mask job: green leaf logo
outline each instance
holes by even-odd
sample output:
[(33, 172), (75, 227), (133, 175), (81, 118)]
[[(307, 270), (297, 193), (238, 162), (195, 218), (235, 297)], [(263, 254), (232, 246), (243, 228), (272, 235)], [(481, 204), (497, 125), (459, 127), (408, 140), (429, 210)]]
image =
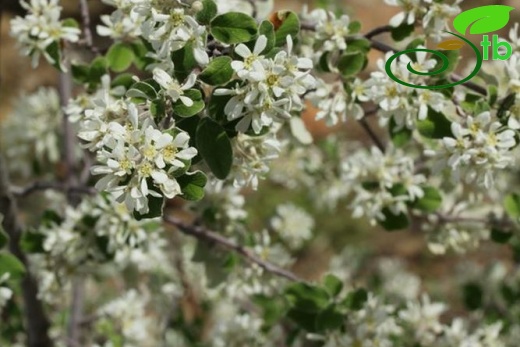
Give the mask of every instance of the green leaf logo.
[(514, 8), (509, 6), (501, 5), (490, 5), (474, 8), (461, 13), (453, 20), (453, 25), (456, 30), (463, 35), (465, 35), (468, 28), (470, 28), (469, 34), (484, 34), (498, 30), (506, 26), (510, 17), (509, 12)]

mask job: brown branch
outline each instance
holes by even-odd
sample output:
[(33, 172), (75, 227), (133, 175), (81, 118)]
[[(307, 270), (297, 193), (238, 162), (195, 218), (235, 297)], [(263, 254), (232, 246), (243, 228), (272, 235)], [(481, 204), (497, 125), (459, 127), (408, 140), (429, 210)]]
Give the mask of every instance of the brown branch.
[(92, 32), (90, 27), (91, 23), (89, 10), (87, 0), (79, 0), (79, 4), (80, 10), (83, 26), (83, 32), (85, 39), (85, 45), (94, 53), (98, 54), (99, 52), (98, 48), (94, 46), (93, 41), (93, 37)]
[(53, 343), (49, 337), (48, 332), (50, 325), (48, 318), (45, 313), (42, 302), (38, 299), (38, 284), (28, 268), (28, 261), (26, 256), (20, 247), (19, 243), (23, 228), (18, 218), (18, 209), (16, 201), (9, 190), (10, 184), (4, 159), (0, 155), (0, 212), (4, 216), (2, 224), (9, 237), (9, 250), (26, 266), (26, 273), (21, 282), (22, 293), (25, 311), (25, 318), (27, 330), (27, 342), (29, 347), (52, 347)]
[[(77, 185), (77, 181), (75, 174), (75, 162), (74, 151), (76, 144), (76, 139), (70, 122), (67, 115), (63, 113), (63, 123), (62, 121), (63, 136), (62, 159), (66, 167), (64, 187), (67, 194), (68, 203), (72, 206), (77, 206), (81, 200), (80, 196), (72, 194), (71, 188)], [(67, 347), (75, 347), (80, 345), (81, 335), (81, 324), (83, 313), (84, 291), (84, 280), (81, 276), (77, 276), (72, 279), (72, 300), (67, 330)], [(72, 80), (70, 72), (61, 72), (59, 80), (59, 95), (62, 108), (66, 106), (71, 97), (72, 87)]]
[(215, 232), (202, 227), (188, 224), (177, 218), (170, 216), (164, 216), (164, 221), (169, 224), (177, 227), (177, 229), (185, 234), (193, 236), (198, 239), (217, 244), (223, 248), (235, 252), (243, 257), (248, 262), (259, 266), (266, 271), (281, 277), (294, 281), (304, 281), (293, 273), (275, 265), (262, 259), (249, 249), (232, 241), (221, 235)]
[(393, 28), (393, 27), (389, 25), (384, 25), (386, 26), (377, 27), (370, 31), (363, 36), (368, 39), (372, 39), (373, 37), (378, 35), (384, 33), (390, 32)]

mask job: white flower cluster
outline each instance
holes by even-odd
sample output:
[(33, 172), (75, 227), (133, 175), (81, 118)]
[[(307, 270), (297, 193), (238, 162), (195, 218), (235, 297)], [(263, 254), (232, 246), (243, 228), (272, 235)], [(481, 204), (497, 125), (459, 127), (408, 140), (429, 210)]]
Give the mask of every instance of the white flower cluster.
[(367, 216), (372, 223), (385, 220), (384, 208), (395, 215), (407, 212), (407, 203), (422, 197), (424, 193), (421, 186), (426, 180), (422, 174), (416, 174), (414, 170), (414, 161), (410, 156), (406, 156), (401, 150), (390, 148), (384, 154), (375, 146), (369, 151), (362, 149), (353, 153), (343, 164), (342, 170), (343, 174), (343, 181), (350, 186), (355, 196), (350, 206), (353, 210), (353, 217)]
[(442, 146), (439, 150), (426, 150), (424, 154), (438, 158), (434, 171), (438, 172), (445, 167), (450, 167), (452, 181), (457, 184), (462, 178), (466, 182), (470, 183), (475, 181), (489, 190), (494, 184), (495, 171), (504, 169), (513, 163), (513, 156), (510, 150), (516, 145), (515, 132), (502, 126), (501, 122), (493, 121), (490, 111), (486, 111), (474, 117), (468, 115), (463, 124), (456, 122), (451, 124), (452, 137), (443, 137)]
[(58, 163), (60, 156), (59, 137), (63, 115), (60, 109), (59, 99), (56, 90), (51, 88), (41, 88), (32, 94), (23, 95), (16, 101), (14, 112), (2, 123), (0, 128), (2, 148), (6, 156), (9, 168), (12, 172), (26, 177), (31, 175), (36, 167), (43, 169), (46, 165)]
[[(351, 24), (350, 17), (344, 13), (338, 18), (333, 12), (322, 9), (315, 9), (310, 12), (307, 11), (307, 7), (304, 7), (303, 13), (301, 15), (302, 20), (307, 23), (312, 24), (314, 33), (311, 37), (306, 36), (305, 39), (309, 40), (309, 42), (304, 42), (305, 45), (309, 47), (307, 54), (315, 60), (324, 52), (331, 52), (341, 50), (345, 50), (347, 47), (346, 38), (351, 34), (349, 25)], [(310, 49), (315, 47), (316, 51)]]
[(276, 215), (271, 220), (271, 226), (280, 238), (286, 242), (289, 247), (294, 250), (301, 248), (304, 243), (312, 237), (312, 231), (314, 227), (314, 219), (304, 210), (290, 203), (286, 203), (278, 206), (276, 210)]
[(235, 49), (235, 53), (243, 59), (232, 61), (232, 67), (243, 84), (237, 83), (235, 87), (230, 89), (220, 88), (215, 90), (215, 95), (233, 95), (226, 105), (224, 111), (230, 121), (240, 119), (236, 126), (237, 130), (244, 133), (252, 126), (253, 131), (257, 134), (261, 132), (263, 127), (268, 127), (276, 121), (281, 122), (290, 118), (291, 112), (303, 110), (302, 95), (315, 86), (315, 78), (309, 74), (313, 66), (312, 61), (305, 58), (300, 58), (292, 54), (293, 44), (291, 36), (287, 35), (287, 50), (283, 50), (277, 53), (274, 58), (268, 58), (262, 54), (267, 46), (267, 37), (263, 34), (257, 39), (252, 52), (245, 44), (239, 44)]
[(79, 29), (59, 20), (62, 8), (58, 4), (58, 0), (31, 0), (30, 3), (21, 0), (20, 5), (29, 12), (25, 17), (16, 17), (10, 21), (11, 35), (16, 38), (20, 46), (20, 52), (24, 55), (31, 57), (33, 67), (37, 67), (40, 56), (43, 55), (50, 64), (59, 64), (52, 55), (49, 51), (52, 44), (59, 46), (62, 40), (72, 42), (77, 42), (79, 38), (80, 33)]
[[(153, 346), (154, 337), (153, 332), (154, 328), (152, 319), (148, 316), (146, 308), (149, 299), (141, 293), (134, 289), (130, 289), (123, 295), (101, 307), (98, 311), (100, 318), (96, 323), (97, 330), (102, 334), (118, 333), (123, 338), (125, 346), (132, 347), (149, 347)], [(111, 342), (102, 346), (107, 347), (112, 346)]]
[(109, 90), (105, 90), (93, 103), (96, 107), (85, 110), (81, 121), (78, 136), (87, 143), (85, 147), (96, 152), (97, 160), (101, 165), (92, 166), (92, 174), (104, 176), (96, 183), (96, 188), (113, 193), (117, 200), (125, 203), (130, 211), (136, 210), (143, 215), (149, 211), (148, 196), (159, 198), (165, 197), (172, 198), (181, 193), (181, 189), (175, 177), (179, 172), (183, 172), (190, 166), (190, 160), (197, 155), (196, 149), (188, 146), (189, 138), (188, 134), (173, 127), (160, 131), (148, 112), (141, 110), (133, 103), (124, 99), (115, 99), (110, 96)]
[(316, 115), (316, 120), (324, 119), (328, 126), (334, 126), (340, 121), (345, 122), (348, 116), (358, 120), (364, 116), (364, 112), (361, 106), (355, 102), (357, 100), (364, 102), (369, 100), (365, 95), (365, 85), (357, 77), (351, 84), (352, 92), (348, 94), (342, 81), (338, 81), (330, 83), (326, 82), (322, 79), (318, 79), (318, 86), (315, 91), (309, 93), (306, 98), (310, 101), (319, 109)]
[(135, 39), (140, 36), (150, 43), (155, 52), (150, 52), (150, 56), (165, 62), (169, 59), (171, 52), (176, 51), (190, 44), (196, 61), (201, 65), (208, 65), (209, 57), (206, 51), (206, 44), (207, 30), (205, 26), (199, 25), (193, 16), (200, 8), (200, 2), (194, 1), (190, 7), (179, 1), (126, 0), (112, 1), (105, 1), (118, 8), (110, 16), (106, 15), (100, 17), (104, 24), (97, 27), (98, 35), (107, 36), (113, 39), (122, 41)]
[(439, 39), (444, 36), (443, 30), (449, 30), (448, 20), (458, 14), (461, 10), (458, 5), (462, 0), (449, 1), (449, 3), (443, 1), (421, 0), (385, 0), (385, 3), (394, 6), (402, 7), (403, 11), (396, 14), (390, 19), (389, 24), (394, 27), (402, 25), (412, 25), (417, 22), (420, 21), (426, 35), (435, 39)]
[[(375, 102), (381, 109), (378, 114), (382, 126), (387, 126), (390, 119), (393, 118), (399, 128), (406, 127), (414, 130), (417, 119), (422, 120), (426, 119), (429, 107), (438, 112), (444, 111), (447, 103), (444, 95), (438, 92), (426, 89), (415, 89), (397, 83), (390, 78), (385, 70), (385, 63), (394, 53), (389, 51), (385, 56), (385, 58), (377, 61), (379, 71), (371, 72), (369, 79), (364, 82), (364, 97)], [(394, 60), (391, 65), (391, 69), (397, 78), (405, 82), (418, 85), (423, 84), (425, 79), (422, 75), (413, 74), (407, 69), (408, 63), (415, 70), (421, 72), (426, 72), (431, 70), (436, 64), (435, 59), (427, 59), (427, 52), (416, 52), (416, 58), (414, 62), (405, 54), (400, 55), (398, 59)], [(425, 47), (419, 46), (416, 48), (423, 48)]]
[(249, 136), (244, 134), (238, 133), (237, 137), (233, 139), (234, 155), (234, 160), (231, 175), (234, 179), (234, 187), (244, 187), (250, 185), (256, 191), (260, 179), (265, 177), (269, 171), (269, 163), (278, 157), (281, 150), (281, 145), (273, 132), (269, 132), (261, 136)]
[(168, 243), (161, 236), (162, 227), (159, 221), (150, 219), (138, 221), (131, 215), (124, 204), (118, 203), (108, 197), (96, 196), (96, 197), (83, 200), (77, 208), (67, 207), (60, 223), (53, 223), (40, 227), (37, 231), (44, 236), (43, 248), (49, 256), (57, 261), (55, 268), (64, 267), (82, 268), (87, 271), (91, 271), (96, 267), (113, 259), (114, 264), (121, 269), (130, 264), (134, 265), (142, 271), (150, 271), (165, 270), (167, 258), (164, 251)]

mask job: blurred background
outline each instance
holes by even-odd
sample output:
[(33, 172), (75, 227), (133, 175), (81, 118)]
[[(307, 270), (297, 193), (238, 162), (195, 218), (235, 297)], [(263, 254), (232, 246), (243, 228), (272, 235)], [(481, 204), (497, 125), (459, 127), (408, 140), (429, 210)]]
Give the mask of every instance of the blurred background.
[[(312, 279), (319, 278), (328, 265), (332, 256), (340, 253), (345, 249), (353, 249), (365, 253), (367, 272), (376, 260), (384, 257), (399, 258), (403, 260), (406, 268), (423, 279), (423, 284), (430, 292), (447, 297), (458, 295), (458, 291), (453, 290), (453, 280), (456, 276), (457, 267), (465, 261), (471, 260), (484, 265), (499, 259), (507, 260), (511, 258), (504, 247), (489, 243), (480, 247), (478, 251), (465, 255), (455, 255), (435, 256), (428, 251), (424, 237), (418, 229), (399, 232), (389, 233), (372, 226), (361, 219), (352, 220), (347, 209), (348, 201), (340, 202), (335, 210), (318, 209), (305, 192), (283, 189), (272, 183), (262, 182), (258, 192), (247, 192), (247, 206), (252, 230), (261, 230), (275, 212), (277, 206), (282, 203), (290, 202), (306, 210), (315, 218), (314, 239), (299, 255), (293, 270), (305, 278)], [(0, 121), (9, 116), (16, 99), (23, 92), (30, 93), (42, 86), (57, 86), (58, 75), (55, 69), (43, 62), (35, 69), (31, 68), (29, 59), (20, 56), (15, 46), (15, 41), (9, 34), (9, 20), (15, 16), (23, 14), (23, 9), (16, 0), (0, 0), (1, 11), (0, 54)], [(383, 0), (350, 0), (337, 2), (335, 6), (362, 23), (362, 33), (386, 24), (395, 13), (399, 12), (399, 8), (387, 6)], [(303, 117), (317, 142), (331, 134), (370, 145), (370, 140), (357, 123), (351, 120), (332, 129), (319, 122), (313, 120), (316, 111), (310, 108)], [(109, 13), (113, 10), (98, 0), (89, 0), (93, 32), (101, 14)], [(77, 0), (60, 0), (64, 8), (63, 17), (74, 17), (81, 23)], [(291, 9), (299, 12), (305, 3), (295, 0), (275, 0), (275, 10), (284, 9)], [(510, 4), (514, 6), (513, 1), (472, 1), (462, 2), (462, 8), (493, 4)], [(364, 73), (364, 77), (374, 69), (376, 60), (381, 57), (380, 53), (373, 51), (368, 69)], [(102, 49), (109, 44), (97, 38), (95, 44)], [(512, 11), (513, 22), (519, 18), (520, 11)], [(388, 34), (383, 34), (378, 39), (389, 42)], [(311, 8), (317, 4), (310, 0), (307, 5)], [(386, 134), (377, 130), (380, 137), (385, 138)], [(505, 29), (502, 36), (506, 36), (509, 29)], [(74, 52), (80, 55), (89, 53), (83, 52)], [(374, 129), (378, 128), (374, 122)]]

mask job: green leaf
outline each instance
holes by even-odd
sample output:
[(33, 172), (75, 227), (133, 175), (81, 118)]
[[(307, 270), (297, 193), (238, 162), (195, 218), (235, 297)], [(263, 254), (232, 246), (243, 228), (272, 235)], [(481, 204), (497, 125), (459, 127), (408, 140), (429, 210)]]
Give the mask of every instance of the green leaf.
[(150, 103), (150, 112), (156, 121), (156, 122), (160, 122), (164, 117), (166, 114), (166, 104), (163, 98), (159, 98), (154, 100)]
[(285, 289), (285, 295), (291, 306), (298, 309), (299, 311), (310, 312), (317, 312), (325, 308), (330, 303), (330, 297), (326, 290), (317, 286), (306, 283), (294, 283)]
[(25, 231), (22, 235), (20, 242), (20, 246), (24, 252), (31, 254), (36, 253), (45, 253), (45, 250), (43, 246), (46, 236), (41, 233), (33, 231)]
[(191, 89), (184, 91), (184, 96), (188, 97), (193, 101), (193, 105), (188, 107), (189, 106), (184, 105), (180, 99), (175, 103), (171, 106), (175, 115), (182, 117), (191, 117), (197, 114), (203, 110), (205, 106), (204, 100), (203, 99), (202, 94), (199, 90), (195, 89)]
[(354, 310), (361, 310), (368, 299), (368, 293), (365, 289), (361, 288), (358, 289), (349, 293), (348, 295), (342, 303), (343, 305), (349, 309)]
[(437, 210), (441, 206), (442, 202), (442, 196), (439, 191), (435, 188), (430, 186), (425, 186), (422, 188), (424, 192), (424, 196), (421, 198), (414, 201), (411, 206), (414, 208), (419, 209), (426, 212), (433, 212)]
[(148, 83), (150, 81), (140, 81), (133, 84), (127, 92), (125, 96), (132, 98), (154, 100), (158, 98), (158, 95), (156, 90), (152, 84)]
[(212, 35), (218, 40), (224, 43), (231, 44), (235, 44), (243, 42), (248, 42), (256, 37), (258, 28), (256, 22), (252, 17), (240, 12), (229, 12), (216, 17), (211, 21), (210, 30)]
[[(139, 220), (161, 217), (163, 213), (163, 209), (165, 204), (165, 198), (161, 197), (157, 197), (149, 195), (148, 198), (148, 205), (149, 209), (148, 213), (142, 214), (136, 211), (133, 212), (134, 219)], [(152, 187), (152, 183), (147, 186)]]
[(59, 42), (55, 41), (48, 46), (47, 47), (45, 51), (48, 55), (53, 61), (49, 63), (57, 69), (63, 72), (64, 70), (61, 64), (61, 54), (59, 46)]
[(513, 233), (506, 231), (501, 230), (496, 228), (492, 228), (491, 233), (491, 238), (494, 242), (498, 243), (503, 244), (507, 243), (511, 238), (513, 235)]
[(41, 224), (48, 227), (51, 226), (58, 225), (62, 223), (63, 219), (56, 211), (49, 209), (43, 212), (41, 220)]
[[(458, 50), (440, 50), (440, 53), (444, 54), (448, 59), (448, 67), (440, 74), (436, 75), (436, 77), (443, 77), (448, 75), (453, 72), (456, 68), (458, 64), (460, 56), (460, 51)], [(442, 65), (442, 61), (437, 55), (433, 55), (432, 58), (437, 61), (437, 64), (432, 70), (440, 69)]]
[(517, 193), (513, 193), (506, 196), (503, 203), (506, 212), (510, 218), (516, 221), (520, 218), (520, 195), (516, 194)]
[(71, 18), (67, 18), (62, 21), (62, 25), (65, 27), (67, 27), (80, 28), (79, 24), (75, 19)]
[(130, 45), (133, 51), (134, 57), (134, 65), (139, 69), (145, 71), (146, 67), (154, 62), (154, 59), (147, 56), (146, 57), (147, 53), (153, 50), (150, 43), (146, 41), (142, 40), (137, 40)]
[(176, 51), (172, 52), (171, 57), (174, 64), (174, 74), (176, 78), (180, 81), (185, 80), (188, 76), (198, 64), (194, 57), (193, 51), (193, 47), (191, 43), (187, 43), (183, 48)]
[(200, 23), (206, 25), (210, 23), (213, 18), (217, 15), (218, 9), (216, 3), (212, 0), (202, 0), (203, 9), (199, 12), (196, 15), (196, 20)]
[(516, 93), (511, 93), (504, 98), (500, 104), (499, 109), (498, 107), (497, 115), (498, 119), (504, 124), (507, 120), (507, 111), (509, 111), (512, 106), (516, 103)]
[(197, 143), (198, 149), (202, 157), (216, 177), (220, 179), (225, 179), (230, 172), (233, 161), (233, 155), (231, 143), (225, 129), (219, 124), (209, 118), (205, 118), (201, 120), (197, 129)]
[(191, 173), (187, 173), (184, 175), (177, 178), (177, 182), (178, 182), (181, 188), (182, 192), (182, 197), (187, 200), (192, 201), (197, 201), (201, 200), (204, 196), (204, 188), (207, 182), (207, 178), (205, 174), (201, 171), (196, 171)]
[(84, 65), (80, 64), (71, 64), (71, 71), (72, 77), (74, 81), (75, 82), (79, 84), (88, 83), (89, 80), (90, 70), (89, 66)]
[(491, 84), (487, 86), (488, 104), (491, 106), (493, 106), (497, 100), (498, 96), (498, 90), (497, 86)]
[(133, 74), (127, 73), (121, 73), (123, 74), (119, 74), (112, 80), (111, 85), (112, 89), (119, 86), (123, 86), (127, 91), (135, 82), (133, 78)]
[(354, 34), (358, 33), (361, 29), (361, 23), (358, 21), (353, 21), (348, 25), (349, 33), (350, 34)]
[(463, 294), (465, 306), (470, 310), (476, 310), (482, 306), (483, 296), (483, 291), (480, 285), (476, 283), (468, 283), (463, 286)]
[(398, 131), (397, 129), (397, 125), (393, 117), (392, 117), (389, 123), (389, 131), (392, 141), (397, 148), (403, 147), (405, 145), (411, 140), (412, 136), (412, 131), (404, 126), (402, 126)]
[(401, 41), (408, 37), (413, 33), (414, 29), (414, 24), (410, 24), (410, 25), (403, 22), (402, 24), (397, 27), (391, 29), (391, 36), (393, 40), (397, 41)]
[(451, 123), (443, 114), (432, 109), (428, 107), (427, 119), (417, 122), (417, 129), (421, 135), (427, 138), (437, 139), (441, 139), (445, 137), (453, 137), (451, 130)]
[(331, 305), (319, 313), (316, 318), (315, 325), (317, 331), (325, 331), (336, 330), (341, 328), (344, 323), (346, 318), (344, 314), (343, 314), (337, 310), (336, 305)]
[(128, 69), (132, 63), (134, 59), (134, 52), (131, 46), (124, 43), (116, 43), (111, 46), (106, 55), (108, 65), (112, 70), (116, 72), (120, 72), (124, 71)]
[[(178, 128), (187, 132), (190, 137), (189, 142), (189, 147), (198, 148), (196, 141), (196, 132), (200, 121), (200, 117), (190, 117), (188, 118), (183, 118), (176, 123)], [(197, 163), (202, 160), (200, 153), (197, 153), (197, 156), (191, 159), (191, 164), (193, 165)]]
[(404, 212), (400, 212), (397, 216), (388, 208), (383, 208), (382, 212), (386, 219), (383, 221), (378, 220), (378, 222), (385, 230), (389, 231), (393, 231), (405, 229), (409, 226), (410, 222), (408, 216)]
[(346, 52), (349, 53), (356, 53), (358, 52), (366, 54), (370, 51), (371, 44), (370, 41), (364, 38), (351, 38), (347, 39), (347, 47)]
[(339, 59), (337, 68), (344, 77), (350, 77), (355, 75), (359, 73), (363, 68), (365, 64), (366, 55), (360, 52), (356, 52), (352, 53), (346, 53), (342, 55)]
[(294, 41), (297, 37), (300, 30), (300, 22), (299, 18), (297, 14), (291, 11), (280, 11), (275, 14), (276, 22), (274, 23), (275, 31), (275, 36), (276, 46), (280, 47), (287, 43), (287, 36), (290, 35)]
[(463, 35), (465, 35), (468, 28), (470, 27), (469, 34), (475, 34), (477, 35), (489, 33), (504, 28), (510, 20), (510, 11), (514, 9), (513, 7), (502, 5), (489, 5), (487, 6), (481, 6), (467, 10), (457, 15), (453, 21), (453, 25), (456, 30)]
[(323, 283), (325, 288), (331, 297), (334, 297), (338, 295), (341, 291), (343, 287), (343, 283), (340, 279), (335, 276), (331, 274), (327, 274), (323, 280)]
[(266, 36), (267, 40), (267, 44), (266, 47), (262, 53), (266, 54), (270, 52), (275, 46), (275, 33), (273, 24), (269, 21), (265, 20), (260, 25), (258, 34)]
[(89, 88), (94, 88), (100, 83), (102, 76), (103, 76), (108, 73), (107, 68), (107, 62), (105, 58), (103, 57), (96, 57), (91, 63), (89, 71)]
[(199, 76), (200, 80), (210, 85), (215, 86), (224, 84), (228, 82), (232, 79), (234, 72), (231, 66), (232, 59), (227, 56), (220, 57), (214, 58), (202, 72)]
[(318, 316), (319, 312), (309, 312), (304, 310), (300, 310), (296, 307), (290, 309), (287, 313), (287, 317), (293, 321), (301, 328), (309, 332), (316, 332), (316, 320)]
[(25, 273), (25, 267), (19, 260), (19, 259), (12, 254), (5, 251), (0, 251), (0, 278), (6, 273), (10, 273), (10, 278), (15, 279), (21, 278)]

